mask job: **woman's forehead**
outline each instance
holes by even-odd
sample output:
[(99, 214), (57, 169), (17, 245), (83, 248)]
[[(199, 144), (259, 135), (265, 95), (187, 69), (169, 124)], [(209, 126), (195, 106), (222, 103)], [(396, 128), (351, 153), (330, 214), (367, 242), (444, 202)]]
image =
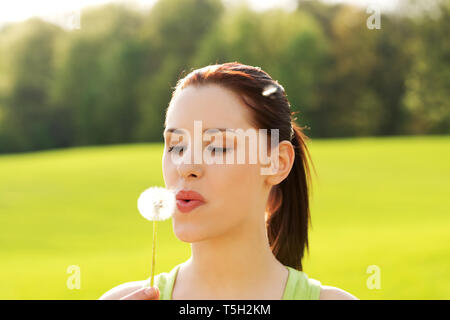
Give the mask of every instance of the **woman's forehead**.
[(201, 121), (203, 128), (228, 128), (233, 129), (250, 127), (250, 123), (247, 121), (249, 116), (247, 108), (239, 98), (238, 96), (229, 90), (216, 86), (209, 86), (195, 87), (192, 86), (182, 90), (174, 99), (171, 103), (168, 110), (165, 124), (167, 128), (182, 128), (186, 129), (193, 128), (195, 121)]

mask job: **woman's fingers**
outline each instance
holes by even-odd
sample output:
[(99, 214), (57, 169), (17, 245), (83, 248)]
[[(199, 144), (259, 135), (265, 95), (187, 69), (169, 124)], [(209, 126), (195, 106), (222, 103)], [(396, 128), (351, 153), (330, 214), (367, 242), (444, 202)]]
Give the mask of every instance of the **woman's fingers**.
[(156, 287), (149, 287), (145, 288), (142, 288), (135, 291), (121, 298), (120, 300), (159, 300), (159, 289)]

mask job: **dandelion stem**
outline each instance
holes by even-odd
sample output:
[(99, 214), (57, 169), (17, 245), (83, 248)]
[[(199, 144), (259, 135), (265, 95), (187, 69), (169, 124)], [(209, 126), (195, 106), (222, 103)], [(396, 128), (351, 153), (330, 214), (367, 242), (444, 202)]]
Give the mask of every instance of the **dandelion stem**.
[(152, 264), (151, 279), (150, 286), (153, 287), (154, 279), (155, 260), (155, 254), (156, 249), (155, 251), (156, 236), (156, 220), (154, 220), (153, 223), (153, 238), (152, 255)]

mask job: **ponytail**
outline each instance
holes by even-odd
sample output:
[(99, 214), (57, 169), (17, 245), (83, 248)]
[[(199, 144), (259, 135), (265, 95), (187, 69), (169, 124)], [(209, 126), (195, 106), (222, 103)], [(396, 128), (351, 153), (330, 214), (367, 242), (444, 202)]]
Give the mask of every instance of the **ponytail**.
[(309, 253), (308, 232), (308, 227), (311, 226), (310, 211), (309, 192), (311, 184), (311, 178), (309, 165), (307, 159), (311, 162), (309, 152), (305, 142), (308, 138), (303, 134), (302, 129), (292, 122), (293, 135), (291, 141), (293, 145), (295, 153), (295, 159), (289, 175), (279, 184), (272, 187), (269, 197), (267, 210), (269, 215), (266, 224), (268, 233), (269, 243), (273, 253), (282, 264), (293, 268), (302, 271), (302, 259), (304, 255), (305, 247)]

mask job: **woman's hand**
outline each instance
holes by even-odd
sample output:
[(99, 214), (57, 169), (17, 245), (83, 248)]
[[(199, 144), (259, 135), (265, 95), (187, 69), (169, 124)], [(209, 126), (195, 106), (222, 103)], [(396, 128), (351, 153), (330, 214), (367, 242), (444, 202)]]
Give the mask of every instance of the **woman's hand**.
[(146, 288), (141, 288), (130, 293), (119, 299), (122, 300), (159, 300), (160, 294), (158, 287), (148, 287)]
[(159, 287), (155, 286), (151, 288), (146, 286), (147, 281), (134, 281), (122, 284), (113, 288), (101, 296), (98, 300), (159, 300), (160, 296)]

